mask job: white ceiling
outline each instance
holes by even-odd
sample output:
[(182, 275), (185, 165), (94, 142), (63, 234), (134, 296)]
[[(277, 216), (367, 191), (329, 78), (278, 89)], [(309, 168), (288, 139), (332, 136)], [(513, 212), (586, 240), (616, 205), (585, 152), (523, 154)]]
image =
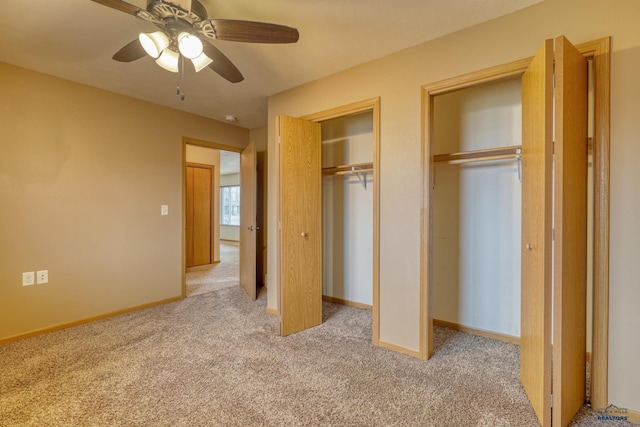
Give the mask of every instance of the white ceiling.
[[(222, 41), (213, 42), (243, 73), (245, 80), (233, 85), (208, 69), (196, 74), (190, 69), (183, 84), (187, 98), (182, 102), (176, 94), (177, 75), (164, 70), (147, 57), (131, 63), (121, 63), (111, 60), (112, 55), (142, 32), (149, 32), (156, 29), (153, 25), (89, 0), (0, 0), (0, 61), (12, 64), (222, 121), (229, 114), (238, 117), (237, 125), (249, 129), (267, 124), (267, 97), (280, 92), (354, 66), (529, 6), (542, 0), (229, 0), (201, 0), (211, 18), (241, 19), (276, 23), (298, 28), (300, 35), (299, 43), (284, 45), (250, 44)], [(129, 0), (133, 4), (142, 8), (146, 7), (146, 0)]]

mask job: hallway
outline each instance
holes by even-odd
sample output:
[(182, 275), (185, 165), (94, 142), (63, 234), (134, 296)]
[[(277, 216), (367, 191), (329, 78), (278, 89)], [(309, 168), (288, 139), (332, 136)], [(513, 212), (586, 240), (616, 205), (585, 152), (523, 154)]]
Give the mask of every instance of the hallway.
[(220, 240), (220, 262), (215, 264), (199, 266), (187, 268), (186, 279), (186, 283), (187, 297), (203, 294), (234, 286), (239, 285), (239, 242)]

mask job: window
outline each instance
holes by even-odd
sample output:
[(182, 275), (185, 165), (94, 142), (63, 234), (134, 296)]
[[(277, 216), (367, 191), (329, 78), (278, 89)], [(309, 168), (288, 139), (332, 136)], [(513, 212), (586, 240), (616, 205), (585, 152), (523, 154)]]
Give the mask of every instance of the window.
[(225, 225), (240, 226), (240, 186), (223, 186), (221, 189), (221, 225)]

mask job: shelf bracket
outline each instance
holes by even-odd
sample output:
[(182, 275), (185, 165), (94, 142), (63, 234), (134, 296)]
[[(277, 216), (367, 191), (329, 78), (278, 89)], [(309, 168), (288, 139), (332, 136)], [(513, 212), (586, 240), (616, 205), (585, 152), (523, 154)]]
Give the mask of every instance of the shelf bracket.
[(351, 170), (351, 174), (355, 174), (365, 190), (366, 190), (367, 186), (366, 185), (366, 172), (363, 173), (364, 177), (365, 178), (362, 177), (360, 171), (359, 173), (355, 167), (352, 167)]

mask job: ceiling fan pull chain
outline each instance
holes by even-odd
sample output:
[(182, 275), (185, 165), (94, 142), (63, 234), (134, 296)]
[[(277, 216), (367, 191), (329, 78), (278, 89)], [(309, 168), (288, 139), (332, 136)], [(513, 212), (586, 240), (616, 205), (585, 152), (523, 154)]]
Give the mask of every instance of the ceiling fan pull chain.
[(179, 69), (179, 79), (177, 89), (177, 95), (180, 96), (181, 101), (184, 101), (185, 97), (185, 93), (182, 89), (183, 84), (184, 68), (184, 58), (181, 54), (180, 58)]

